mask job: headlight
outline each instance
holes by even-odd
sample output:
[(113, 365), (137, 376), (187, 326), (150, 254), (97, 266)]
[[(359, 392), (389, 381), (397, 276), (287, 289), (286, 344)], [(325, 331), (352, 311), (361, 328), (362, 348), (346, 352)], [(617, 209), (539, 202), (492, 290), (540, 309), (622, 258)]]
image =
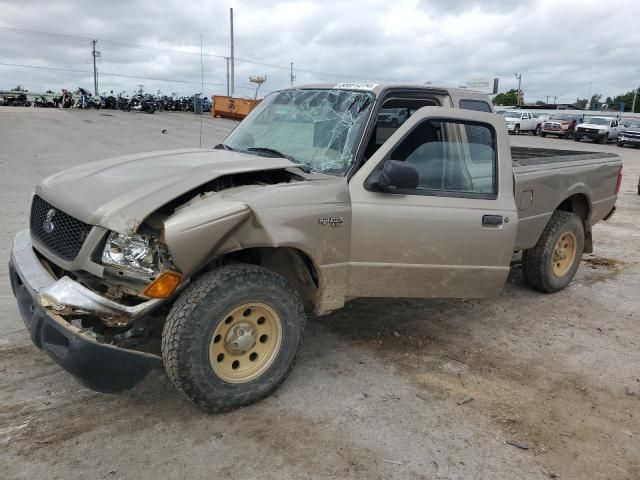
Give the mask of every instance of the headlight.
[(113, 231), (109, 236), (102, 254), (102, 260), (103, 264), (112, 266), (144, 274), (154, 275), (171, 267), (167, 250), (163, 246), (159, 245), (156, 239), (148, 235), (137, 234), (133, 235), (124, 235)]
[(563, 129), (568, 129), (569, 127), (570, 126), (566, 124), (562, 124), (561, 127)]
[(599, 129), (599, 133), (601, 134), (606, 133), (607, 130), (605, 129)]

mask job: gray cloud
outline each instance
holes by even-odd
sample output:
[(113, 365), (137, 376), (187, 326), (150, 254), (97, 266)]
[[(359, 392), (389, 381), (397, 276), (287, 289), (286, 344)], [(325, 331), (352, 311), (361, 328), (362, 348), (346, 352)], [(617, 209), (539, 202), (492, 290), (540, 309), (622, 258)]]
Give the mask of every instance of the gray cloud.
[[(14, 33), (0, 28), (0, 62), (81, 71), (75, 72), (0, 66), (0, 89), (22, 84), (31, 90), (93, 87), (89, 38), (99, 38), (99, 71), (123, 76), (178, 80), (185, 83), (101, 75), (101, 90), (132, 90), (141, 83), (150, 91), (189, 93), (200, 90), (200, 33), (204, 36), (205, 51), (212, 55), (228, 55), (228, 6), (234, 6), (237, 58), (270, 64), (264, 65), (238, 60), (236, 67), (237, 94), (252, 95), (248, 75), (265, 74), (269, 77), (262, 89), (271, 90), (289, 85), (288, 62), (295, 62), (297, 83), (361, 80), (432, 82), (457, 86), (472, 78), (500, 76), (502, 90), (518, 86), (513, 72), (522, 73), (526, 100), (558, 96), (558, 101), (569, 102), (594, 92), (611, 95), (632, 89), (640, 84), (640, 69), (634, 58), (640, 44), (640, 33), (633, 28), (640, 13), (640, 2), (609, 1), (604, 9), (601, 3), (574, 0), (521, 2), (493, 0), (476, 1), (414, 0), (345, 2), (340, 0), (242, 1), (225, 2), (118, 0), (107, 2), (71, 0), (0, 1), (0, 26), (59, 33), (88, 39)], [(207, 55), (204, 62), (206, 94), (225, 92), (225, 60)], [(134, 44), (147, 45), (153, 49), (130, 48)], [(176, 50), (191, 52), (179, 55)]]

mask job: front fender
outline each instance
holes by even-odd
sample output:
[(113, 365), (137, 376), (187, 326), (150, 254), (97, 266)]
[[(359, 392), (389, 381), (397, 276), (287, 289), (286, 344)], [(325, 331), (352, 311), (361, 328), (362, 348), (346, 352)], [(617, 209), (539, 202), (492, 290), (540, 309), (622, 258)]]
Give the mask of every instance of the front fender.
[(164, 237), (172, 257), (173, 262), (186, 277), (194, 272), (227, 237), (244, 221), (251, 215), (251, 209), (245, 203), (223, 199), (217, 196), (213, 196), (183, 208), (167, 219), (164, 223)]

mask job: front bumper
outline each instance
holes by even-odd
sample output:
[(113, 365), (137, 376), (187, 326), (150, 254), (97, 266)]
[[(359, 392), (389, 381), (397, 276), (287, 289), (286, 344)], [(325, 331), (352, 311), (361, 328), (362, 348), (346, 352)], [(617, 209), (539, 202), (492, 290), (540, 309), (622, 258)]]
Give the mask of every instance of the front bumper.
[(618, 142), (621, 143), (636, 145), (640, 145), (640, 137), (630, 137), (622, 135), (618, 137)]
[[(69, 292), (69, 298), (73, 298), (72, 293), (94, 293), (66, 276), (57, 281), (44, 267), (33, 250), (28, 230), (18, 233), (14, 241), (9, 266), (11, 286), (18, 303), (19, 311), (35, 345), (46, 352), (52, 359), (70, 373), (82, 384), (94, 390), (104, 392), (116, 392), (131, 389), (146, 377), (150, 370), (162, 367), (162, 361), (159, 356), (143, 352), (125, 349), (101, 342), (99, 337), (91, 330), (76, 327), (56, 313), (56, 309), (66, 308), (64, 291)], [(55, 298), (56, 303), (52, 303), (47, 293), (53, 287), (65, 286)]]
[(553, 128), (545, 128), (543, 127), (541, 131), (547, 134), (558, 135), (566, 135), (570, 133), (571, 133), (569, 129)]
[(585, 138), (591, 140), (600, 140), (606, 136), (606, 132), (602, 133), (598, 132), (593, 132), (577, 131), (574, 133), (574, 137), (577, 138), (583, 139)]

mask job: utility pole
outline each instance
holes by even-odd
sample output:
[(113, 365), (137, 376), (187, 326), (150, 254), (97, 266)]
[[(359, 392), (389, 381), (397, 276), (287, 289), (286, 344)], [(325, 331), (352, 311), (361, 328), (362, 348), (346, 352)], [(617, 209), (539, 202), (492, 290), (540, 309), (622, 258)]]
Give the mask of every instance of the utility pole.
[(93, 62), (94, 84), (94, 93), (97, 98), (98, 95), (98, 79), (97, 75), (96, 58), (96, 46), (97, 40), (93, 39), (95, 40), (92, 40), (92, 52)]
[(523, 102), (523, 97), (521, 89), (521, 84), (522, 74), (520, 73), (516, 73), (514, 74), (518, 81), (518, 95), (517, 106), (521, 106)]
[(229, 72), (229, 67), (230, 59), (229, 57), (225, 57), (226, 67), (226, 79), (227, 93), (227, 97), (231, 96), (230, 95), (230, 86), (229, 79), (230, 81)]
[(296, 78), (293, 72), (293, 67), (294, 63), (292, 61), (290, 64), (290, 85), (293, 86), (295, 78)]
[(637, 96), (638, 89), (637, 87), (634, 91), (634, 95), (633, 99), (631, 112), (633, 113), (635, 112), (635, 108)]
[(233, 14), (233, 8), (230, 8), (230, 96), (233, 97), (234, 95), (234, 37)]

